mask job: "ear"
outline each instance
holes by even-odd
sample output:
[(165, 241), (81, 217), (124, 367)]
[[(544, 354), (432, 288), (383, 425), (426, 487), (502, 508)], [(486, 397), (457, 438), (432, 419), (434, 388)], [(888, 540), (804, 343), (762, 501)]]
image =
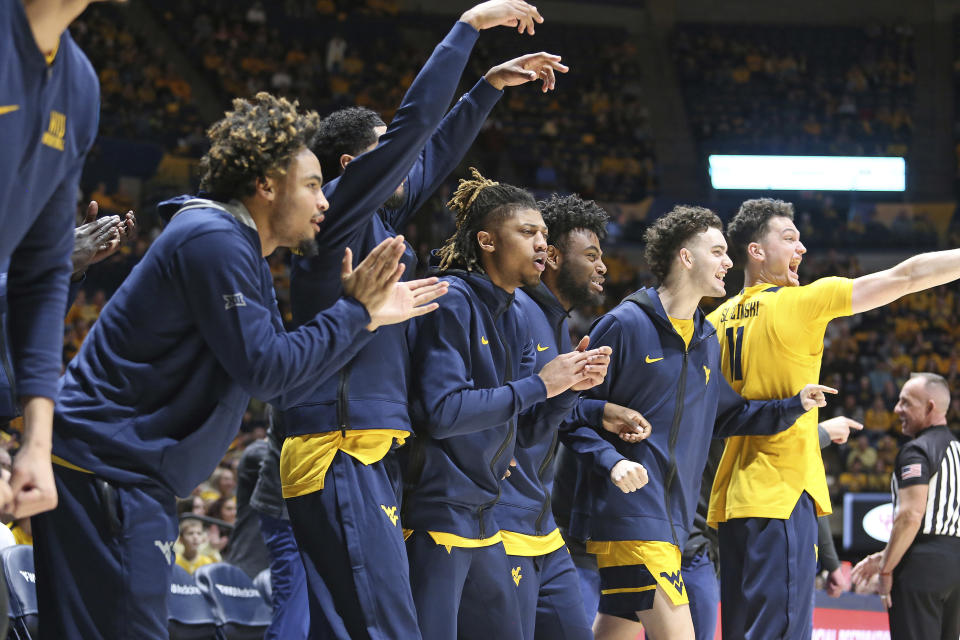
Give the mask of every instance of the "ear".
[(345, 170), (347, 166), (355, 157), (355, 156), (348, 154), (342, 154), (340, 157), (339, 162), (341, 170)]
[(487, 231), (479, 231), (477, 234), (477, 240), (481, 251), (491, 254), (495, 252), (495, 243), (493, 235)]
[(693, 264), (693, 257), (692, 253), (686, 248), (681, 248), (679, 252), (679, 258), (682, 265), (686, 268), (692, 268)]
[(255, 188), (255, 195), (271, 203), (276, 197), (276, 181), (274, 178), (267, 176), (261, 176), (256, 179)]
[(551, 269), (559, 269), (563, 260), (561, 251), (554, 245), (548, 245), (547, 250), (547, 255), (546, 266)]
[(763, 250), (757, 242), (752, 242), (748, 244), (746, 251), (748, 258), (753, 258), (757, 260), (761, 260), (764, 258), (764, 254)]

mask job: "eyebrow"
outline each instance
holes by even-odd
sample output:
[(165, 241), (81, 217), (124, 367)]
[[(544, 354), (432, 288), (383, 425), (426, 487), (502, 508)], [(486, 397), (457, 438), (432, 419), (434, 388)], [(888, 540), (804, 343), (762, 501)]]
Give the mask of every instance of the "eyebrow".
[(594, 251), (598, 253), (602, 253), (602, 250), (598, 247), (594, 245), (591, 245), (584, 249), (584, 252)]
[(719, 248), (725, 252), (727, 251), (727, 246), (717, 244), (712, 246), (711, 250)]
[(319, 181), (322, 185), (323, 181), (322, 176), (318, 174), (312, 174), (310, 175), (309, 175), (304, 178), (304, 182), (308, 182), (312, 180)]

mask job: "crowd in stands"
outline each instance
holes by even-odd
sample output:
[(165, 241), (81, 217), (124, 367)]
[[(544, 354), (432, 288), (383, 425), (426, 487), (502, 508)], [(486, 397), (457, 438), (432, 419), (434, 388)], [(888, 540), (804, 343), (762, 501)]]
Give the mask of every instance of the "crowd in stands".
[[(157, 20), (217, 94), (224, 109), (235, 96), (250, 96), (262, 89), (294, 99), (323, 115), (346, 106), (361, 105), (376, 110), (388, 123), (429, 50), (423, 42), (438, 42), (449, 27), (449, 18), (398, 13), (397, 1), (377, 0), (354, 2), (295, 0), (266, 4), (257, 0), (212, 0), (200, 8), (188, 0), (168, 0), (151, 5)], [(543, 49), (560, 54), (573, 71), (559, 81), (560, 93), (546, 97), (533, 88), (510, 93), (493, 112), (467, 159), (508, 181), (529, 185), (545, 193), (556, 190), (575, 191), (602, 201), (637, 201), (657, 191), (657, 177), (649, 119), (636, 50), (625, 30), (556, 23), (538, 29), (536, 49), (505, 32), (479, 44), (462, 89), (506, 57)], [(74, 26), (73, 33), (99, 71), (104, 96), (101, 135), (160, 142), (167, 151), (196, 158), (204, 151), (203, 128), (189, 85), (160, 46), (130, 32), (116, 9), (94, 7)]]
[(101, 95), (101, 114), (98, 136), (156, 142), (168, 149), (196, 153), (198, 148), (194, 140), (203, 134), (203, 124), (195, 103), (191, 86), (170, 61), (165, 49), (148, 38), (133, 33), (126, 25), (121, 8), (106, 5), (87, 12), (71, 26), (71, 34), (90, 59), (99, 76)]
[(726, 26), (689, 24), (679, 26), (673, 39), (673, 51), (693, 131), (705, 153), (737, 153), (823, 155), (906, 155), (910, 144), (916, 68), (914, 60), (914, 33), (909, 25), (872, 25), (865, 27), (796, 27), (748, 25)]

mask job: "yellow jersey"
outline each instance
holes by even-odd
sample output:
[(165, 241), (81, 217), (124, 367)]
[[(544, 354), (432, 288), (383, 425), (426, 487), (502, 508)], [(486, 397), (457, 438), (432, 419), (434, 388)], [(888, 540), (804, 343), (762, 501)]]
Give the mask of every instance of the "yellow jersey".
[[(805, 286), (789, 287), (761, 284), (747, 288), (724, 303), (707, 317), (715, 327), (720, 344), (722, 372), (733, 388), (747, 399), (785, 399), (797, 394), (805, 385), (819, 382), (825, 328), (831, 319), (852, 314), (852, 279), (827, 277)], [(707, 519), (710, 526), (735, 518), (755, 517), (787, 519), (805, 490), (816, 503), (818, 515), (830, 514), (831, 508), (819, 444), (816, 409), (806, 413), (785, 431), (772, 436), (739, 436), (728, 438), (713, 485)]]

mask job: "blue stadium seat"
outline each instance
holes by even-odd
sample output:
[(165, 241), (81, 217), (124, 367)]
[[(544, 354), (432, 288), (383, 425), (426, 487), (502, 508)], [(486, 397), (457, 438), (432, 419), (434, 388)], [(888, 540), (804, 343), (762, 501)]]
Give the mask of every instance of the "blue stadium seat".
[(272, 607), (272, 586), (270, 569), (268, 568), (261, 571), (253, 580), (253, 584), (259, 591), (265, 602)]
[(180, 566), (174, 564), (168, 603), (168, 628), (171, 640), (210, 640), (216, 636), (217, 622), (209, 604), (192, 576)]
[(37, 636), (38, 610), (32, 545), (15, 545), (2, 550), (0, 557), (9, 594), (9, 606), (10, 628), (7, 638), (15, 640), (28, 640)]
[(196, 569), (195, 577), (196, 583), (209, 602), (222, 637), (228, 640), (261, 640), (266, 629), (271, 622), (272, 612), (249, 577), (240, 568), (224, 563), (213, 563)]

